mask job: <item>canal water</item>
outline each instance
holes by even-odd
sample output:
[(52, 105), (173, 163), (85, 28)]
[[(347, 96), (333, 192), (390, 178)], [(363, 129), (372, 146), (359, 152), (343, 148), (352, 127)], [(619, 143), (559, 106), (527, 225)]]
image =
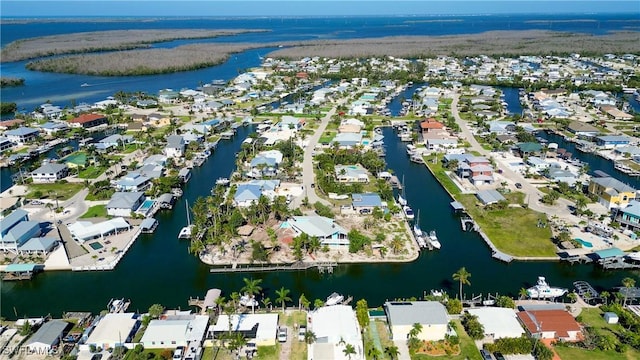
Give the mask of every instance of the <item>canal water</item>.
[(186, 308), (189, 296), (203, 296), (209, 288), (220, 288), (227, 294), (241, 289), (244, 278), (262, 278), (265, 296), (275, 299), (275, 290), (283, 286), (291, 291), (290, 298), (297, 299), (303, 292), (308, 299), (325, 298), (333, 291), (367, 300), (371, 306), (380, 306), (385, 300), (418, 296), (431, 289), (444, 289), (453, 295), (457, 293), (457, 284), (452, 281), (452, 274), (464, 265), (471, 274), (471, 286), (465, 286), (465, 294), (486, 292), (517, 295), (519, 288), (531, 286), (539, 275), (545, 275), (552, 285), (568, 287), (576, 280), (587, 280), (599, 289), (615, 287), (630, 273), (618, 271), (604, 272), (592, 265), (572, 265), (556, 262), (517, 262), (506, 264), (492, 259), (488, 248), (477, 234), (463, 232), (458, 218), (451, 213), (449, 196), (425, 167), (409, 162), (404, 146), (390, 128), (384, 129), (388, 166), (400, 177), (405, 177), (405, 193), (410, 204), (416, 212), (420, 209), (420, 224), (425, 231), (436, 230), (443, 247), (440, 251), (425, 252), (415, 262), (396, 264), (363, 264), (341, 265), (331, 274), (320, 274), (315, 270), (292, 272), (266, 273), (210, 274), (208, 267), (187, 252), (188, 242), (176, 240), (178, 232), (186, 223), (185, 200), (192, 204), (198, 196), (207, 196), (218, 177), (227, 176), (234, 168), (235, 154), (252, 128), (243, 126), (232, 140), (220, 142), (214, 153), (202, 167), (193, 169), (193, 177), (184, 190), (184, 195), (176, 204), (173, 210), (156, 214), (160, 224), (154, 234), (141, 236), (115, 269), (107, 272), (50, 272), (38, 274), (33, 280), (24, 282), (5, 282), (1, 283), (2, 316), (10, 318), (47, 315), (59, 316), (63, 311), (101, 311), (112, 297), (124, 297), (132, 299), (132, 310), (145, 311), (151, 304), (159, 303), (172, 308)]

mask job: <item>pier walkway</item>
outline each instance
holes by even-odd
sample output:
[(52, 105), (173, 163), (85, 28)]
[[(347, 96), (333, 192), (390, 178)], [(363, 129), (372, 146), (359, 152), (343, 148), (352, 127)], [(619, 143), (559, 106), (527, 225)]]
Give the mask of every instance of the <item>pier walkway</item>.
[(232, 272), (236, 273), (243, 272), (255, 272), (278, 271), (291, 271), (306, 270), (317, 267), (322, 272), (326, 271), (331, 273), (338, 264), (334, 262), (326, 263), (297, 262), (290, 264), (281, 264), (277, 265), (273, 264), (268, 264), (257, 266), (238, 266), (238, 264), (234, 264), (230, 267), (219, 267), (210, 269), (210, 273), (223, 273)]

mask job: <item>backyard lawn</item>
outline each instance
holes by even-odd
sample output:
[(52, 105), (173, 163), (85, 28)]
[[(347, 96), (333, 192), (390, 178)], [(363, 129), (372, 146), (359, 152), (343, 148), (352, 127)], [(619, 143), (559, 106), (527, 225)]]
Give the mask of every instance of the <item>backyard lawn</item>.
[(538, 227), (539, 222), (547, 223), (546, 215), (519, 206), (500, 209), (486, 210), (479, 205), (475, 195), (461, 195), (456, 198), (463, 204), (468, 212), (497, 248), (506, 253), (515, 256), (527, 256), (532, 257), (555, 256), (556, 248), (551, 239), (551, 231), (549, 227)]
[(456, 185), (446, 173), (447, 169), (443, 168), (441, 160), (442, 158), (439, 159), (435, 156), (431, 155), (423, 157), (423, 158), (428, 167), (440, 183), (448, 192), (454, 196), (458, 195), (461, 192), (457, 185)]
[(107, 214), (106, 205), (96, 205), (89, 208), (86, 213), (81, 216), (81, 218), (90, 218), (99, 217), (106, 218)]
[(482, 358), (477, 347), (476, 347), (475, 343), (468, 335), (465, 331), (460, 321), (461, 320), (452, 320), (456, 325), (456, 331), (460, 340), (460, 354), (456, 355), (443, 355), (435, 357), (423, 354), (417, 354), (412, 356), (412, 360), (442, 359), (463, 360), (467, 359), (472, 360), (481, 360)]
[(84, 179), (94, 179), (101, 175), (106, 169), (105, 167), (93, 166), (89, 166), (91, 167), (87, 167), (79, 172), (78, 177)]
[(84, 184), (80, 183), (53, 183), (49, 184), (29, 184), (29, 191), (27, 195), (28, 198), (46, 198), (55, 199), (56, 193), (59, 200), (66, 200), (70, 198), (74, 195), (79, 191), (84, 188)]

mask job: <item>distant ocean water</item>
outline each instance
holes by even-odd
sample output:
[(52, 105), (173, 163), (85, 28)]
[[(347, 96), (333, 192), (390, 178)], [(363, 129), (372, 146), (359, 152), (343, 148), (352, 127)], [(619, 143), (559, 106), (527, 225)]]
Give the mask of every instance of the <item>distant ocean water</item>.
[[(640, 31), (640, 19), (634, 14), (532, 15), (429, 16), (351, 17), (338, 17), (230, 18), (111, 18), (45, 19), (3, 19), (0, 29), (0, 42), (3, 46), (19, 39), (79, 32), (132, 29), (265, 29), (269, 32), (242, 34), (203, 40), (180, 40), (154, 44), (154, 47), (169, 48), (195, 42), (277, 42), (325, 39), (345, 39), (392, 36), (429, 35), (433, 36), (477, 33), (499, 30), (551, 30), (599, 35), (614, 31)], [(98, 101), (119, 91), (138, 91), (155, 92), (163, 88), (192, 88), (215, 79), (229, 79), (237, 75), (239, 71), (259, 64), (259, 57), (274, 49), (257, 49), (238, 54), (224, 64), (210, 68), (173, 74), (132, 77), (103, 77), (32, 72), (25, 69), (26, 61), (4, 64), (0, 64), (0, 72), (4, 76), (18, 77), (26, 79), (26, 86), (2, 89), (2, 101), (16, 101), (21, 110), (29, 111), (39, 104), (50, 101), (57, 105), (67, 106), (73, 103)], [(84, 82), (93, 86), (80, 88)]]

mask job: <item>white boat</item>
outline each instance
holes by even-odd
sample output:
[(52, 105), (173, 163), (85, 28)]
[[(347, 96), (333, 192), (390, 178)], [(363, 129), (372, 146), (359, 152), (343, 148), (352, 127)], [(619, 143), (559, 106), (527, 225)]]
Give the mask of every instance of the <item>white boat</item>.
[(227, 178), (221, 178), (223, 177), (216, 179), (216, 185), (219, 185), (226, 186), (230, 184), (230, 180)]
[(247, 294), (246, 294), (240, 297), (239, 304), (245, 307), (258, 307), (258, 302), (255, 298), (255, 296), (251, 296)]
[(403, 195), (399, 195), (398, 198), (398, 203), (402, 206), (408, 205), (407, 204), (407, 203), (406, 199), (401, 196)]
[(189, 210), (188, 201), (185, 202), (185, 203), (187, 219), (187, 226), (183, 227), (180, 231), (178, 235), (178, 239), (190, 239), (192, 235), (192, 231), (193, 225), (191, 225), (190, 221)]
[(416, 240), (420, 248), (425, 248), (426, 246), (426, 242), (424, 238), (424, 235), (422, 231), (419, 226), (419, 217), (420, 219), (419, 213), (419, 209), (418, 212), (418, 218), (414, 225), (413, 229)]
[(108, 304), (107, 306), (110, 313), (121, 313), (125, 312), (130, 304), (130, 301), (126, 301), (123, 297), (122, 299), (111, 299)]
[(630, 252), (625, 255), (626, 258), (630, 260), (640, 262), (640, 252)]
[(435, 230), (431, 230), (429, 233), (428, 239), (429, 243), (432, 247), (436, 249), (440, 249), (441, 248), (441, 244), (438, 239)]
[(406, 218), (409, 219), (413, 219), (415, 216), (413, 210), (407, 205), (406, 204), (403, 208), (404, 213)]
[(84, 83), (79, 86), (83, 87), (87, 87), (91, 85), (87, 83), (86, 83)]
[(539, 275), (536, 285), (527, 289), (527, 293), (530, 298), (536, 299), (540, 298), (545, 299), (551, 299), (563, 296), (569, 291), (564, 288), (552, 287), (547, 284), (545, 277)]
[(416, 149), (416, 147), (412, 144), (408, 144), (406, 145), (407, 149), (406, 151), (408, 155), (413, 155), (415, 153)]
[(440, 297), (444, 296), (445, 292), (442, 290), (431, 289), (430, 292), (432, 296), (436, 297)]
[(328, 306), (336, 305), (342, 303), (344, 300), (344, 296), (335, 292), (334, 291), (326, 300), (325, 305)]

